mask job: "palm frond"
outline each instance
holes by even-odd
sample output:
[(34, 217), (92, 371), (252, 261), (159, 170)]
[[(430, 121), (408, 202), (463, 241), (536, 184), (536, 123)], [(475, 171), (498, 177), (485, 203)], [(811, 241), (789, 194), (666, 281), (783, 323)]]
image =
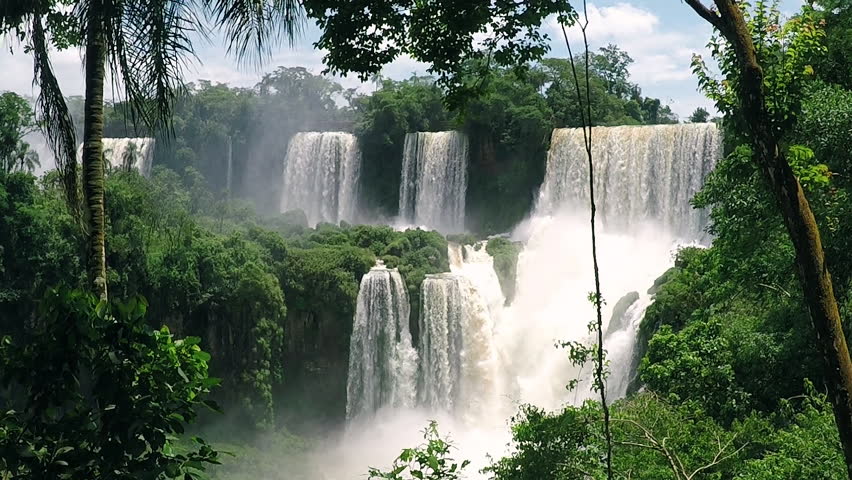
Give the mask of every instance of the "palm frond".
[[(143, 124), (148, 130), (147, 134), (164, 129), (171, 132), (171, 124), (175, 103), (184, 91), (183, 75), (190, 61), (197, 60), (192, 42), (195, 36), (208, 37), (208, 25), (224, 31), (228, 52), (241, 60), (248, 59), (260, 60), (270, 53), (272, 46), (285, 37), (292, 44), (302, 28), (304, 16), (299, 0), (107, 0), (103, 2), (109, 68), (116, 91), (123, 93), (129, 107), (126, 111), (133, 125)], [(79, 2), (77, 18), (87, 18), (84, 11), (88, 2)]]
[(114, 84), (121, 84), (115, 91), (123, 91), (129, 106), (128, 110), (134, 125), (141, 123), (151, 132), (170, 127), (175, 101), (184, 90), (183, 75), (189, 61), (196, 59), (190, 38), (201, 23), (188, 0), (119, 0), (111, 3), (112, 11), (107, 12), (106, 36), (110, 69)]
[(272, 47), (278, 44), (284, 36), (291, 47), (304, 27), (304, 14), (300, 0), (201, 0), (203, 7), (216, 28), (221, 28), (225, 34), (227, 51), (239, 59), (259, 63), (267, 56), (271, 54)]
[(49, 57), (45, 32), (39, 16), (34, 15), (32, 21), (32, 50), (34, 58), (34, 81), (41, 89), (36, 105), (42, 131), (56, 159), (56, 166), (61, 176), (68, 205), (75, 218), (79, 220), (81, 216), (77, 165), (76, 135), (73, 121), (55, 75), (54, 75)]

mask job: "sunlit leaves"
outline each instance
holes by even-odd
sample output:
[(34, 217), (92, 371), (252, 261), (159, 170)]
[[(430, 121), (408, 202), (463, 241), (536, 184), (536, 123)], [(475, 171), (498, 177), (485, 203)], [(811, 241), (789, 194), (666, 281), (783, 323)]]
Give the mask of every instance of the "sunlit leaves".
[[(759, 61), (763, 69), (763, 85), (766, 96), (766, 106), (773, 123), (773, 131), (780, 136), (793, 126), (800, 112), (803, 93), (806, 85), (813, 77), (813, 64), (819, 60), (826, 50), (824, 44), (825, 32), (819, 27), (813, 8), (805, 7), (801, 15), (784, 23), (776, 2), (758, 0), (751, 9), (743, 8), (749, 26)], [(720, 36), (714, 36), (707, 45), (712, 57), (717, 61), (722, 77), (717, 79), (700, 56), (693, 56), (692, 69), (698, 79), (699, 89), (715, 102), (717, 109), (734, 122), (739, 122), (740, 105), (739, 92), (741, 76), (734, 50)]]

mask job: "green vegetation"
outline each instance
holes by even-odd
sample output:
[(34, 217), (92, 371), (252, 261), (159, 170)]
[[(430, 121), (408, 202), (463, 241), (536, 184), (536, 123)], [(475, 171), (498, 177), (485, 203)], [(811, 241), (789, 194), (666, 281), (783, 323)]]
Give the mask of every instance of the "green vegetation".
[(500, 285), (507, 303), (511, 303), (514, 298), (516, 286), (518, 257), (522, 248), (521, 242), (513, 242), (501, 237), (494, 237), (487, 242), (486, 247), (486, 252), (493, 257), (494, 269), (500, 282)]
[(36, 130), (38, 126), (32, 109), (25, 99), (11, 92), (0, 93), (0, 170), (5, 173), (16, 171), (33, 171), (39, 164), (38, 154), (30, 150), (29, 145), (23, 140), (24, 136)]
[[(289, 416), (304, 406), (315, 419), (339, 419), (343, 414), (349, 337), (360, 277), (381, 257), (390, 267), (398, 267), (406, 280), (413, 305), (419, 305), (419, 286), (426, 274), (448, 271), (446, 242), (438, 233), (418, 231), (396, 232), (389, 227), (320, 225), (315, 231), (286, 223), (284, 217), (267, 219), (256, 216), (247, 205), (217, 197), (205, 189), (206, 182), (196, 171), (188, 170), (183, 177), (159, 167), (150, 181), (133, 172), (116, 172), (107, 177), (108, 210), (107, 246), (108, 276), (113, 294), (126, 298), (141, 295), (150, 300), (149, 317), (159, 319), (179, 335), (197, 335), (212, 355), (211, 370), (228, 387), (215, 392), (225, 406), (236, 406), (245, 423), (267, 429), (276, 423), (276, 409), (287, 407)], [(56, 176), (47, 176), (41, 184), (25, 173), (12, 173), (0, 181), (3, 282), (0, 286), (0, 326), (4, 333), (16, 335), (26, 332), (20, 318), (31, 318), (45, 292), (55, 285), (79, 287), (85, 274), (78, 259), (75, 222), (65, 211)], [(283, 390), (290, 394), (287, 405), (277, 405), (274, 399)], [(320, 402), (311, 382), (326, 394)]]
[(4, 366), (2, 382), (8, 393), (3, 399), (3, 413), (0, 417), (0, 463), (4, 477), (16, 478), (130, 478), (149, 475), (153, 478), (199, 479), (207, 463), (218, 463), (218, 452), (198, 437), (180, 453), (175, 450), (176, 436), (184, 433), (185, 423), (194, 421), (199, 406), (218, 407), (204, 397), (220, 380), (207, 376), (207, 363), (211, 357), (199, 348), (200, 338), (191, 336), (175, 340), (167, 328), (153, 329), (145, 322), (146, 302), (137, 298), (125, 304), (100, 302), (92, 296), (78, 292), (60, 290), (49, 292), (42, 302), (32, 328), (15, 338), (4, 336), (0, 342), (0, 360)]
[[(842, 478), (845, 465), (835, 436), (831, 408), (824, 396), (809, 389), (809, 394), (785, 402), (779, 413), (769, 416), (751, 415), (728, 427), (723, 426), (687, 405), (670, 403), (652, 393), (643, 393), (612, 404), (613, 465), (617, 478), (654, 478), (683, 480), (705, 478), (759, 479)], [(548, 413), (532, 407), (524, 407), (512, 425), (514, 452), (485, 469), (497, 480), (546, 478), (557, 479), (586, 478), (605, 478), (600, 458), (603, 448), (601, 413), (598, 404), (590, 402), (581, 407), (568, 407), (558, 413)]]
[(463, 478), (463, 470), (469, 465), (468, 461), (457, 462), (450, 456), (453, 445), (439, 435), (436, 422), (432, 421), (423, 433), (425, 443), (415, 448), (407, 448), (403, 450), (389, 471), (385, 472), (372, 467), (369, 472), (369, 479), (404, 480), (458, 480)]

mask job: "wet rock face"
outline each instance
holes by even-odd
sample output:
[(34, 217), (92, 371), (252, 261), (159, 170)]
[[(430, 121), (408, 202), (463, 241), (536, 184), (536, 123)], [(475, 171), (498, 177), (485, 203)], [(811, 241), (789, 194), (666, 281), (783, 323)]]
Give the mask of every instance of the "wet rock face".
[(628, 293), (620, 299), (618, 300), (613, 309), (613, 313), (607, 327), (605, 334), (606, 336), (623, 329), (627, 327), (627, 321), (626, 312), (639, 298), (639, 292), (633, 291)]

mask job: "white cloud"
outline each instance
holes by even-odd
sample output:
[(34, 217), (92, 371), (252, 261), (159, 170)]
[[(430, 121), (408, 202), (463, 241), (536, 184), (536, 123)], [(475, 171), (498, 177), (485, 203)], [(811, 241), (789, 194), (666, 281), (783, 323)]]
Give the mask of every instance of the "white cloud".
[[(592, 49), (613, 42), (627, 52), (635, 61), (630, 70), (633, 81), (641, 85), (653, 84), (658, 82), (681, 81), (689, 79), (691, 75), (690, 64), (692, 53), (702, 51), (710, 28), (695, 32), (687, 32), (667, 29), (656, 14), (628, 3), (619, 3), (614, 5), (599, 7), (593, 4), (588, 5), (588, 24), (587, 35)], [(551, 35), (555, 38), (554, 45), (564, 49), (561, 28), (555, 17), (550, 22)], [(568, 38), (574, 48), (578, 48), (582, 43), (582, 34), (578, 24), (568, 29)]]
[[(694, 52), (708, 57), (705, 46), (711, 32), (710, 27), (694, 19), (687, 7), (680, 5), (684, 9), (684, 21), (674, 22), (663, 22), (657, 13), (631, 3), (622, 2), (611, 5), (602, 6), (588, 4), (588, 25), (587, 34), (591, 48), (596, 49), (612, 42), (630, 55), (634, 62), (629, 68), (632, 81), (638, 84), (649, 95), (657, 96), (671, 104), (676, 113), (685, 118), (697, 106), (706, 106), (702, 96), (695, 91), (697, 86), (691, 71), (691, 60)], [(560, 25), (555, 17), (549, 19), (548, 32), (553, 39), (554, 55), (566, 55), (566, 50)], [(576, 24), (568, 30), (568, 38), (575, 52), (582, 47), (582, 32)]]

